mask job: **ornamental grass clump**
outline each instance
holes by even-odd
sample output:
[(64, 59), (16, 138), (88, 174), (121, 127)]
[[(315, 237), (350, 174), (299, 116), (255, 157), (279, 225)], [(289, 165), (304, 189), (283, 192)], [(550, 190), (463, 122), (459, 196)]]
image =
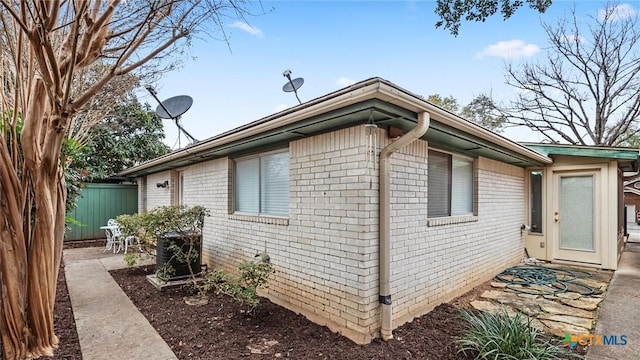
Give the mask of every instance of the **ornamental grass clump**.
[(532, 326), (532, 319), (518, 312), (512, 317), (504, 308), (499, 312), (495, 314), (483, 312), (478, 315), (466, 310), (462, 310), (462, 318), (467, 321), (468, 328), (466, 332), (458, 342), (460, 348), (459, 352), (469, 355), (477, 354), (475, 359), (494, 359), (498, 360), (525, 359), (566, 359), (574, 356), (558, 342), (543, 339), (539, 330)]

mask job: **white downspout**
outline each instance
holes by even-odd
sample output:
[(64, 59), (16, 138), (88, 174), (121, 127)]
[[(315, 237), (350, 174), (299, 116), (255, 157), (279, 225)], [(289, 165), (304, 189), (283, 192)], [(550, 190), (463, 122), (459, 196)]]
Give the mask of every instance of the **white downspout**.
[(379, 210), (379, 301), (381, 305), (381, 338), (386, 341), (393, 338), (392, 329), (392, 305), (390, 287), (390, 262), (391, 264), (390, 240), (390, 158), (393, 153), (415, 141), (423, 136), (427, 132), (430, 122), (429, 114), (425, 112), (418, 113), (418, 122), (415, 128), (387, 146), (380, 152), (379, 185), (379, 197), (380, 199)]

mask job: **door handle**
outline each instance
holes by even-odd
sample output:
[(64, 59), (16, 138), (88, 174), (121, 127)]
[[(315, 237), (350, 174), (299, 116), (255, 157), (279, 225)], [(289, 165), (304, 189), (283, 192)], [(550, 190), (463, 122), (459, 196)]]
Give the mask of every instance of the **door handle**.
[(556, 211), (554, 213), (554, 220), (555, 222), (559, 222), (559, 213), (560, 212)]

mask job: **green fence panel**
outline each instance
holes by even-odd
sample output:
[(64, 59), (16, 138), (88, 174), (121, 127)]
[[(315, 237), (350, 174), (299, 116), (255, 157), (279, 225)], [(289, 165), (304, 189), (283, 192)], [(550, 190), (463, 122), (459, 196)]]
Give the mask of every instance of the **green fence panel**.
[(138, 201), (137, 185), (111, 184), (93, 184), (87, 184), (77, 201), (77, 207), (66, 215), (83, 224), (81, 226), (73, 224), (70, 225), (65, 235), (65, 241), (97, 239), (105, 238), (105, 232), (100, 227), (106, 225), (108, 220), (122, 214), (133, 214), (137, 212)]

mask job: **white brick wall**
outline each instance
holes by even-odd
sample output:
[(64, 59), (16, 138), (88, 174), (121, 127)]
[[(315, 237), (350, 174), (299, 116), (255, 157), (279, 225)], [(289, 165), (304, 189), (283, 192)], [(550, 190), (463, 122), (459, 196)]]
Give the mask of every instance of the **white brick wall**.
[(428, 226), (426, 219), (426, 200), (419, 192), (426, 195), (428, 184), (418, 181), (407, 187), (402, 187), (409, 175), (427, 173), (426, 154), (422, 151), (414, 157), (408, 158), (404, 169), (393, 169), (397, 174), (392, 177), (392, 189), (405, 188), (406, 192), (397, 191), (392, 200), (392, 280), (392, 295), (395, 327), (427, 312), (440, 303), (445, 302), (495, 275), (508, 265), (516, 262), (523, 257), (524, 240), (519, 229), (524, 219), (524, 169), (482, 158), (475, 161), (477, 217), (459, 217), (460, 222), (432, 221), (436, 225)]
[[(211, 266), (220, 266), (232, 271), (241, 263), (266, 249), (277, 271), (265, 294), (272, 300), (361, 343), (367, 342), (379, 332), (378, 275), (378, 169), (367, 169), (364, 126), (359, 126), (299, 140), (290, 143), (290, 213), (288, 219), (232, 215), (232, 160), (224, 157), (184, 168), (184, 204), (205, 206), (213, 215), (205, 220), (203, 261)], [(476, 161), (478, 216), (456, 224), (429, 226), (427, 219), (427, 143), (418, 140), (391, 157), (392, 209), (392, 292), (395, 327), (429, 310), (437, 304), (493, 275), (500, 269), (520, 257), (524, 245), (518, 227), (523, 223), (524, 199), (524, 170), (486, 159)], [(169, 189), (156, 188), (154, 184), (170, 178), (171, 171), (148, 176), (148, 209), (172, 203)], [(389, 143), (384, 130), (378, 129), (380, 148)]]
[[(155, 186), (157, 183), (161, 183), (167, 180), (171, 180), (171, 171), (166, 171), (158, 173), (147, 175), (147, 211), (151, 210), (156, 207), (163, 206), (167, 206), (171, 205), (172, 194), (171, 187), (174, 183), (170, 183), (169, 187), (164, 188)], [(139, 205), (139, 212), (141, 208)]]

